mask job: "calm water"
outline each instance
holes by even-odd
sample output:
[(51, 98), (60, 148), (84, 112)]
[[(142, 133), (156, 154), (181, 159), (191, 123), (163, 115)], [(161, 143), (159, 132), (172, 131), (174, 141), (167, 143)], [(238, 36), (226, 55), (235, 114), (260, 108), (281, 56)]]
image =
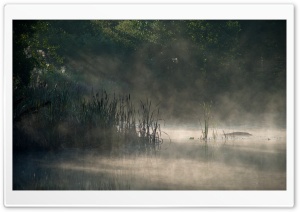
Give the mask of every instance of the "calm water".
[[(14, 189), (34, 190), (38, 189), (47, 190), (114, 190), (282, 190), (286, 189), (286, 130), (254, 129), (219, 129), (215, 131), (215, 140), (212, 133), (209, 134), (208, 146), (200, 139), (201, 133), (198, 129), (184, 128), (170, 128), (165, 131), (171, 137), (171, 142), (165, 137), (161, 150), (155, 154), (149, 155), (135, 155), (118, 157), (100, 155), (97, 151), (89, 150), (70, 149), (54, 153), (33, 152), (21, 155), (14, 155), (13, 168), (13, 181)], [(237, 136), (224, 139), (223, 131), (227, 133), (238, 131), (252, 133), (250, 137)]]

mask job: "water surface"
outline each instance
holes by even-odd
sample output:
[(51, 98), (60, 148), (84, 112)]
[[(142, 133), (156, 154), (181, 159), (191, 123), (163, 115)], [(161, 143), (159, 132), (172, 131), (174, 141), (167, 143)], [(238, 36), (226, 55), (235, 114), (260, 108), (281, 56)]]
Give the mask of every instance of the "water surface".
[[(201, 130), (185, 128), (179, 129), (170, 128), (165, 131), (170, 137), (166, 136), (159, 152), (150, 154), (118, 155), (104, 155), (94, 150), (66, 149), (56, 152), (30, 152), (26, 154), (15, 154), (13, 162), (13, 187), (17, 190), (286, 190), (286, 135), (285, 130), (268, 129), (264, 130), (257, 129), (239, 130), (237, 131), (246, 131), (253, 135), (248, 137), (238, 136), (225, 139), (223, 135), (223, 129), (217, 129), (215, 139), (211, 131), (207, 144), (201, 138)], [(233, 129), (226, 129), (225, 132), (233, 132)]]

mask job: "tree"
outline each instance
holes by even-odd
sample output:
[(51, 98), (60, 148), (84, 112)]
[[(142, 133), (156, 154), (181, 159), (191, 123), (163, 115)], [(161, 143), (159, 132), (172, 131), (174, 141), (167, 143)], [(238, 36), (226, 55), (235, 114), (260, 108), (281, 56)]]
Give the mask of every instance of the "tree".
[(13, 82), (14, 90), (21, 89), (29, 85), (33, 69), (43, 69), (50, 70), (54, 68), (58, 65), (62, 64), (62, 58), (58, 56), (56, 52), (59, 47), (58, 45), (54, 45), (49, 42), (49, 39), (55, 35), (51, 33), (49, 26), (50, 24), (46, 21), (17, 20), (14, 20), (13, 25)]
[(47, 21), (15, 20), (13, 22), (13, 97), (14, 117), (14, 121), (19, 121), (21, 117), (29, 113), (36, 112), (39, 108), (50, 104), (49, 99), (38, 103), (38, 105), (29, 106), (21, 111), (16, 112), (18, 107), (24, 106), (24, 102), (28, 101), (30, 102), (28, 89), (34, 85), (35, 81), (33, 72), (39, 70), (51, 71), (57, 64), (61, 64), (61, 58), (56, 53), (57, 48), (48, 42), (49, 35), (45, 36), (49, 30), (49, 25)]
[(14, 21), (13, 24), (13, 80), (14, 90), (20, 87), (27, 86), (30, 81), (30, 73), (36, 65), (36, 59), (30, 53), (30, 42), (29, 40), (32, 36), (35, 31), (34, 27), (37, 23), (37, 21)]

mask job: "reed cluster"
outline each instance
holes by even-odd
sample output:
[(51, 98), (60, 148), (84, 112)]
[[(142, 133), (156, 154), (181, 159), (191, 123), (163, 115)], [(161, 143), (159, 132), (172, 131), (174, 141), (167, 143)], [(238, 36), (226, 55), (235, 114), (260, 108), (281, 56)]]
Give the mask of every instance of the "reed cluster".
[[(31, 145), (27, 148), (38, 146), (44, 149), (79, 148), (86, 148), (97, 149), (104, 153), (112, 153), (116, 154), (125, 153), (140, 153), (144, 152), (149, 153), (157, 152), (162, 144), (159, 107), (157, 105), (153, 108), (152, 103), (148, 98), (145, 102), (140, 100), (137, 106), (133, 103), (130, 94), (117, 96), (116, 94), (109, 95), (106, 90), (101, 90), (96, 92), (92, 89), (91, 93), (87, 95), (83, 93), (79, 87), (75, 84), (63, 85), (50, 90), (45, 88), (34, 89), (31, 94), (32, 96), (29, 108), (34, 107), (37, 113), (31, 113), (23, 117), (21, 123), (13, 123), (18, 129), (17, 134), (21, 131), (28, 135), (27, 140), (21, 135), (16, 135), (14, 142), (20, 149), (27, 145)], [(16, 109), (16, 113), (22, 114), (19, 109)], [(51, 103), (46, 105), (42, 104), (46, 101)], [(23, 126), (30, 126), (31, 130), (27, 128)]]

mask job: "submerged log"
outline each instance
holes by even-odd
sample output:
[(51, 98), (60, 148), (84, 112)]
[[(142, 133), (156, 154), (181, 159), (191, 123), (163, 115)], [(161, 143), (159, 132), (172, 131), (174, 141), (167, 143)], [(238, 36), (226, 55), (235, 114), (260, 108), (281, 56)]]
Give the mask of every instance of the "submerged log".
[(252, 134), (245, 132), (233, 132), (231, 133), (227, 133), (224, 135), (229, 136), (252, 136)]

